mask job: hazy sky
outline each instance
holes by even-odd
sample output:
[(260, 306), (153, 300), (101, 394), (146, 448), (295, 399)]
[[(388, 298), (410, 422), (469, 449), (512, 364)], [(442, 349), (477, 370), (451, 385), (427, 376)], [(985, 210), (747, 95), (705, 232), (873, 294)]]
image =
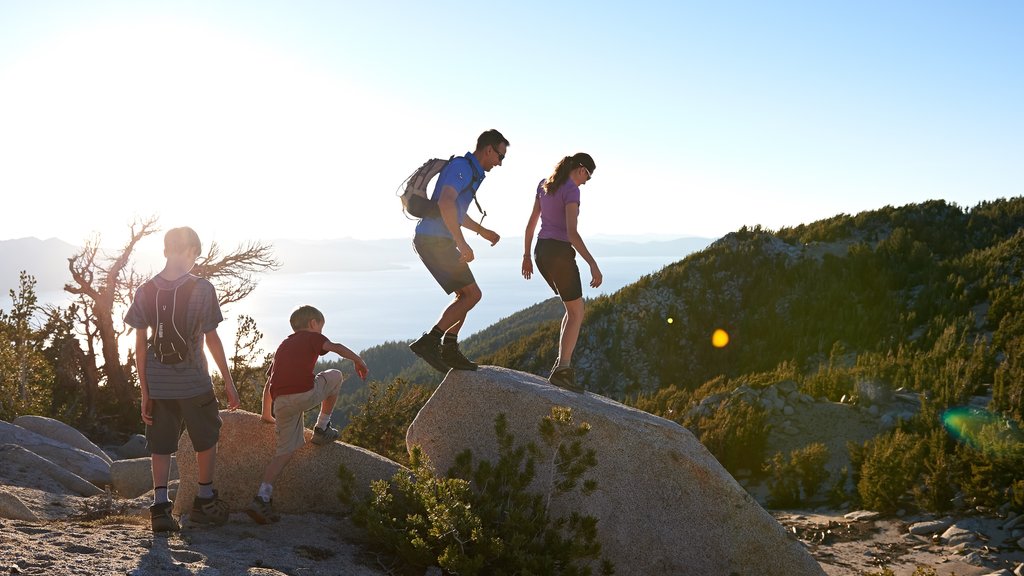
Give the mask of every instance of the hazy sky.
[(582, 190), (581, 230), (586, 234), (719, 236), (744, 225), (789, 226), (846, 213), (941, 198), (962, 205), (1024, 194), (1024, 1), (599, 2), (169, 1), (0, 0), (0, 239), (55, 236), (78, 244), (94, 231), (120, 245), (134, 217), (158, 214), (164, 227), (189, 224), (206, 240), (405, 237), (413, 233), (393, 192), (425, 158), (466, 153), (483, 129), (498, 128), (512, 141), (505, 164), (491, 172), (478, 197), (489, 214), (484, 224), (519, 243), (536, 185), (563, 155), (586, 150), (598, 163), (594, 179)]

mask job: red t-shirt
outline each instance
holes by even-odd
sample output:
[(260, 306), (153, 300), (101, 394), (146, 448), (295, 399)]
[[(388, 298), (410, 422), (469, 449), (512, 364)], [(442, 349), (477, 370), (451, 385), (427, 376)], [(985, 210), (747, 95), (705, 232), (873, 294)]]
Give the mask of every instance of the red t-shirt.
[(271, 397), (276, 398), (282, 395), (303, 393), (313, 389), (314, 369), (319, 356), (327, 354), (323, 347), (328, 340), (323, 334), (306, 330), (300, 330), (287, 337), (279, 346), (275, 353), (274, 358), (268, 372)]

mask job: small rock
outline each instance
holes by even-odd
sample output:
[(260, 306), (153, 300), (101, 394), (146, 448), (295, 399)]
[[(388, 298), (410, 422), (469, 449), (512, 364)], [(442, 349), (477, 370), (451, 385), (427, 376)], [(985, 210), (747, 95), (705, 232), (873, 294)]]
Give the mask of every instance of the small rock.
[(118, 454), (123, 458), (128, 459), (147, 457), (150, 456), (145, 436), (140, 434), (136, 434), (129, 438), (127, 442), (117, 449)]
[(877, 512), (873, 511), (860, 510), (862, 511), (855, 511), (845, 514), (844, 518), (849, 520), (862, 521), (872, 520), (877, 519), (881, 514)]
[(1005, 530), (1011, 530), (1019, 526), (1024, 525), (1024, 514), (1021, 514), (1009, 517), (1006, 523), (1004, 523), (1003, 528)]
[(37, 515), (33, 512), (15, 495), (0, 489), (0, 517), (15, 520), (38, 521)]
[(976, 533), (970, 530), (958, 526), (954, 524), (947, 529), (942, 535), (942, 541), (949, 546), (956, 546), (973, 542), (978, 538)]
[(908, 532), (917, 535), (928, 535), (943, 532), (949, 528), (955, 522), (950, 516), (939, 520), (927, 521), (914, 523), (909, 526)]

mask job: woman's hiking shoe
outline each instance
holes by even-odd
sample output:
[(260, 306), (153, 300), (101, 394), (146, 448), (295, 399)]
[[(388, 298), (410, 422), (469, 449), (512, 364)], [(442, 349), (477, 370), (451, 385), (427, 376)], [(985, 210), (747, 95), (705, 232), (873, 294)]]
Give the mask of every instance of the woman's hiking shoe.
[(412, 343), (409, 347), (416, 355), (425, 361), (432, 367), (442, 373), (447, 373), (449, 367), (442, 358), (441, 345), (439, 339), (433, 336), (428, 333), (424, 333), (419, 339)]
[(459, 370), (475, 371), (479, 366), (465, 357), (459, 349), (457, 342), (446, 342), (441, 345), (441, 358), (446, 365), (452, 369)]
[(199, 524), (222, 525), (227, 522), (229, 515), (229, 507), (224, 501), (219, 499), (215, 489), (213, 498), (201, 498), (197, 496), (193, 499), (193, 504), (189, 519), (191, 522)]
[(574, 369), (569, 366), (560, 366), (554, 368), (548, 379), (549, 383), (558, 387), (572, 391), (583, 393), (584, 387), (577, 384), (575, 380), (575, 376)]
[(340, 432), (329, 422), (322, 428), (314, 427), (313, 434), (311, 441), (313, 444), (320, 445), (330, 444), (339, 438)]
[(245, 512), (258, 524), (266, 524), (280, 521), (280, 515), (275, 512), (272, 504), (272, 500), (267, 501), (263, 501), (259, 496), (255, 496)]
[(155, 533), (172, 532), (180, 531), (180, 526), (171, 513), (173, 506), (173, 502), (165, 502), (150, 506), (152, 531)]

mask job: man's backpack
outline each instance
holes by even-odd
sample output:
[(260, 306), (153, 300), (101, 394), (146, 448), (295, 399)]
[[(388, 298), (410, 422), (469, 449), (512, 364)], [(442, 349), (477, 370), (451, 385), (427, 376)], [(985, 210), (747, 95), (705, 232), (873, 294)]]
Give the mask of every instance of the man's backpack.
[[(400, 196), (404, 211), (415, 218), (440, 218), (440, 212), (437, 202), (431, 199), (427, 189), (429, 183), (436, 176), (456, 157), (452, 156), (447, 160), (436, 158), (428, 160), (409, 176), (403, 183), (405, 190)], [(471, 188), (481, 177), (474, 164), (470, 160), (469, 164), (473, 171), (472, 179), (463, 189), (458, 191), (459, 195)], [(473, 190), (473, 200), (481, 214), (481, 222), (486, 215), (476, 198), (476, 191)]]
[(189, 303), (197, 278), (191, 275), (185, 282), (172, 289), (160, 289), (152, 279), (141, 288), (148, 297), (146, 301), (152, 305), (150, 312), (146, 314), (154, 331), (149, 342), (158, 362), (165, 364), (177, 364), (187, 360), (190, 356), (191, 344), (191, 334), (188, 329), (187, 318)]

